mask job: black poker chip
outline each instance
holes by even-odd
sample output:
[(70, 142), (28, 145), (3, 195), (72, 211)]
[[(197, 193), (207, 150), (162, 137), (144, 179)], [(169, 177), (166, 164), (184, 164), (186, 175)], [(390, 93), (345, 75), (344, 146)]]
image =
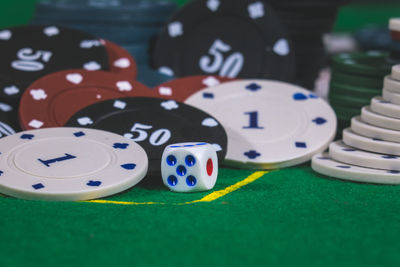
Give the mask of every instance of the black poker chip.
[(14, 134), (17, 132), (21, 131), (21, 129), (19, 123), (16, 118), (17, 118), (17, 114), (18, 110), (15, 106), (11, 105), (10, 104), (0, 100), (0, 138)]
[(43, 75), (65, 69), (82, 68), (88, 70), (108, 70), (108, 57), (107, 52), (103, 44), (95, 37), (87, 33), (58, 26), (42, 25), (32, 25), (28, 26), (24, 26), (0, 29), (0, 97), (5, 99), (18, 101), (25, 87)]
[(220, 164), (225, 157), (227, 146), (227, 135), (222, 125), (214, 118), (210, 115), (194, 107), (177, 101), (157, 98), (131, 97), (108, 100), (89, 106), (81, 110), (71, 117), (65, 126), (74, 127), (86, 127), (104, 130), (116, 133), (131, 139), (141, 145), (147, 153), (149, 160), (149, 172), (150, 176), (160, 175), (161, 158), (163, 151), (166, 146), (174, 143), (189, 142), (206, 142), (214, 145), (217, 151), (217, 154)]
[(183, 76), (201, 74), (216, 75), (233, 78), (268, 78), (289, 81), (294, 77), (294, 55), (289, 37), (279, 18), (271, 7), (265, 1), (243, 0), (195, 0), (189, 2), (170, 18), (162, 30), (156, 42), (153, 53), (153, 65), (162, 71), (177, 76)]

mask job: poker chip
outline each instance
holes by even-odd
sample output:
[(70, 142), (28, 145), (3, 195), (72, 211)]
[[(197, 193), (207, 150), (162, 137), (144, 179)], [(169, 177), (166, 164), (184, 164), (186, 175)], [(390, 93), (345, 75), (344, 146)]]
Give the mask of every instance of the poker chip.
[(130, 188), (143, 179), (146, 174), (148, 166), (148, 159), (144, 150), (136, 143), (121, 136), (104, 131), (80, 128), (55, 128), (26, 131), (0, 139), (0, 172), (1, 178), (0, 193), (20, 198), (27, 199), (57, 201), (68, 201), (85, 200), (103, 197), (118, 193)]
[(334, 99), (337, 97), (349, 97), (353, 105), (353, 101), (362, 101), (363, 103), (373, 97), (380, 94), (382, 90), (382, 84), (378, 90), (378, 87), (374, 88), (363, 87), (337, 83), (331, 80), (330, 85), (329, 91), (329, 95), (330, 99)]
[(17, 132), (21, 131), (18, 120), (16, 115), (18, 111), (16, 107), (7, 103), (3, 102), (0, 102), (0, 138), (10, 135), (14, 134)]
[(389, 101), (394, 104), (400, 104), (400, 93), (395, 93), (390, 91), (386, 89), (383, 89), (382, 95), (383, 99)]
[(217, 151), (217, 155), (220, 162), (225, 158), (227, 143), (227, 138), (225, 130), (220, 123), (210, 115), (194, 107), (173, 100), (169, 100), (154, 98), (129, 97), (104, 101), (87, 107), (74, 114), (66, 124), (68, 126), (76, 126), (93, 128), (110, 131), (121, 135), (136, 142), (142, 146), (148, 154), (149, 160), (149, 171), (152, 175), (156, 174), (159, 175), (160, 169), (160, 162), (163, 151), (166, 146), (173, 143), (190, 142), (194, 140), (209, 143), (214, 145)]
[(400, 64), (398, 65), (394, 65), (391, 70), (391, 72), (392, 78), (398, 81), (400, 81)]
[(336, 114), (338, 119), (340, 118), (341, 119), (346, 120), (354, 116), (356, 116), (360, 114), (360, 109), (348, 107), (336, 107), (334, 103), (331, 103), (331, 105), (334, 110)]
[(400, 131), (393, 130), (375, 126), (367, 123), (363, 121), (362, 120), (360, 116), (358, 116), (351, 119), (351, 128), (355, 133), (368, 137), (376, 139), (379, 139), (387, 141), (396, 142), (400, 143)]
[(341, 141), (337, 141), (330, 144), (329, 149), (329, 154), (332, 159), (341, 162), (357, 166), (379, 169), (396, 171), (400, 171), (400, 157), (391, 155), (387, 155), (369, 152), (361, 150), (349, 146)]
[(78, 31), (57, 26), (47, 26), (31, 25), (9, 28), (0, 30), (0, 73), (0, 97), (14, 101), (18, 100), (24, 90), (31, 82), (44, 75), (53, 72), (65, 69), (81, 68), (92, 71), (95, 70), (108, 70), (108, 58), (106, 49), (99, 40), (89, 34)]
[(175, 9), (177, 5), (171, 1), (159, 0), (144, 1), (120, 0), (115, 1), (91, 0), (53, 0), (51, 1), (43, 0), (38, 2), (36, 9), (36, 18), (60, 21), (77, 21), (82, 23), (86, 22), (107, 23), (120, 26), (158, 24), (162, 24)]
[(400, 156), (400, 143), (385, 141), (381, 139), (373, 138), (362, 136), (357, 134), (349, 128), (343, 129), (343, 139), (344, 143), (350, 146), (363, 150), (378, 153)]
[(101, 40), (106, 49), (108, 54), (109, 60), (110, 71), (130, 79), (135, 80), (137, 76), (137, 67), (135, 61), (129, 53), (129, 52), (120, 46), (110, 41), (105, 40)]
[(237, 167), (263, 169), (268, 169), (291, 166), (305, 162), (315, 154), (324, 150), (334, 138), (337, 124), (335, 114), (329, 105), (323, 100), (309, 91), (297, 86), (283, 82), (264, 80), (242, 80), (224, 83), (218, 86), (204, 89), (195, 93), (185, 100), (186, 103), (207, 111), (222, 123), (228, 133), (228, 149), (225, 163), (232, 166)]
[(223, 77), (202, 75), (198, 75), (196, 76), (191, 76), (179, 78), (169, 81), (159, 85), (152, 90), (155, 94), (154, 97), (159, 97), (167, 99), (173, 99), (178, 101), (182, 101), (186, 100), (189, 96), (198, 91), (208, 87), (212, 87), (228, 81), (232, 81), (234, 79)]
[[(338, 104), (342, 106), (343, 107), (358, 107), (368, 105), (370, 102), (370, 97), (354, 97), (349, 95), (343, 94), (344, 95), (338, 94), (330, 94), (329, 97), (329, 102), (333, 104)], [(370, 94), (372, 95), (371, 97), (378, 95), (376, 94)]]
[(394, 79), (389, 75), (386, 75), (384, 79), (383, 89), (393, 92), (398, 93), (400, 93), (400, 81), (398, 81)]
[(370, 88), (374, 89), (382, 87), (382, 79), (379, 77), (375, 77), (363, 76), (359, 75), (355, 76), (350, 74), (340, 72), (336, 70), (332, 72), (331, 80), (331, 84), (341, 84), (353, 86), (355, 87), (347, 87), (352, 89), (365, 88), (366, 91)]
[(125, 77), (108, 72), (98, 71), (71, 70), (53, 73), (45, 76), (37, 80), (28, 87), (21, 98), (19, 110), (19, 118), (22, 129), (33, 129), (62, 126), (66, 123), (71, 116), (81, 109), (92, 104), (106, 100), (111, 99), (130, 96), (147, 96), (151, 94), (150, 89), (139, 82), (128, 80)]
[(319, 173), (327, 176), (350, 181), (359, 182), (381, 184), (400, 184), (400, 176), (398, 171), (392, 171), (369, 168), (361, 167), (343, 163), (336, 161), (331, 158), (327, 152), (326, 152), (315, 155), (312, 159), (312, 163), (311, 165), (313, 170)]
[(392, 31), (400, 32), (400, 18), (390, 18), (389, 21), (389, 29)]
[(377, 113), (373, 112), (369, 106), (365, 107), (363, 107), (361, 111), (361, 119), (369, 124), (388, 129), (396, 130), (400, 130), (400, 119), (384, 116)]
[(379, 51), (366, 51), (368, 52), (363, 52), (343, 53), (332, 57), (332, 65), (335, 69), (339, 69), (343, 72), (355, 74), (367, 75), (370, 77), (380, 77), (389, 74), (391, 66), (387, 61), (388, 53), (383, 52)]
[(138, 68), (138, 75), (137, 80), (150, 87), (153, 87), (171, 80), (175, 77), (169, 76), (162, 73), (149, 67), (146, 65), (139, 65)]
[(400, 105), (398, 105), (394, 104), (389, 101), (385, 100), (381, 97), (375, 97), (371, 99), (371, 107), (370, 105), (371, 111), (372, 111), (378, 114), (395, 118), (400, 119)]
[[(295, 59), (291, 43), (284, 27), (272, 8), (264, 1), (240, 0), (195, 0), (188, 3), (177, 11), (165, 25), (157, 39), (153, 53), (153, 63), (155, 67), (165, 70), (178, 77), (198, 74), (213, 75), (234, 78), (238, 77), (245, 78), (268, 78), (287, 81), (293, 79), (294, 73)], [(247, 42), (243, 40), (252, 40)]]

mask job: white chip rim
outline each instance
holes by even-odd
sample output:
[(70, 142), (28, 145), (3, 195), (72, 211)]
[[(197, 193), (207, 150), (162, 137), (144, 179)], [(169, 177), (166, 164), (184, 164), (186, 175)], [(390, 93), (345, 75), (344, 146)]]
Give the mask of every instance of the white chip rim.
[(382, 93), (382, 98), (388, 101), (389, 101), (394, 104), (400, 105), (400, 94), (398, 93), (392, 92), (386, 89), (384, 89)]
[[(92, 129), (55, 127), (21, 132), (4, 138), (0, 139), (0, 193), (24, 199), (56, 201), (72, 201), (93, 199), (115, 194), (130, 188), (143, 179), (147, 172), (148, 160), (146, 153), (142, 147), (136, 143), (119, 135), (104, 131)], [(48, 168), (54, 166), (58, 168)]]
[(370, 168), (380, 169), (392, 171), (400, 171), (400, 157), (398, 156), (387, 155), (378, 153), (374, 153), (366, 151), (360, 150), (356, 148), (346, 145), (343, 141), (339, 140), (330, 144), (329, 149), (329, 154), (331, 158), (337, 161), (352, 165)]
[(398, 81), (400, 81), (400, 64), (398, 64), (393, 66), (392, 65), (391, 74), (392, 78)]
[(389, 30), (398, 31), (400, 31), (400, 18), (390, 18), (389, 21)]
[(388, 129), (396, 130), (400, 130), (400, 119), (390, 117), (382, 115), (376, 113), (371, 110), (370, 106), (367, 106), (362, 108), (361, 113), (361, 119), (369, 124), (380, 127)]
[[(185, 103), (204, 110), (219, 120), (226, 130), (228, 137), (228, 146), (225, 164), (237, 167), (260, 169), (271, 169), (291, 166), (303, 163), (311, 159), (313, 155), (326, 149), (335, 136), (337, 123), (336, 116), (329, 104), (311, 92), (301, 87), (284, 82), (265, 80), (254, 80), (248, 79), (229, 82), (210, 88), (206, 88), (195, 93), (185, 100)], [(251, 128), (250, 117), (249, 113), (257, 113), (257, 118), (261, 121), (255, 125), (261, 127), (270, 126), (268, 132), (259, 128), (255, 130), (242, 130)], [(295, 95), (305, 99), (297, 101), (292, 100)], [(204, 94), (213, 95), (213, 99), (203, 98)], [(261, 107), (266, 112), (258, 114), (259, 110), (257, 107)], [(320, 125), (316, 125), (320, 118), (325, 122)], [(250, 152), (257, 155), (256, 158), (250, 158)], [(283, 123), (281, 114), (285, 114), (285, 123)], [(305, 144), (304, 148), (299, 148), (301, 144)], [(250, 89), (253, 85), (256, 89)]]
[(375, 97), (371, 99), (371, 102), (370, 109), (374, 112), (381, 115), (395, 118), (400, 119), (400, 105), (394, 104), (389, 101), (386, 100), (381, 97)]
[(379, 139), (375, 139), (359, 135), (354, 132), (349, 128), (343, 129), (343, 140), (345, 144), (362, 150), (383, 154), (400, 156), (400, 143), (386, 141)]
[(326, 152), (315, 155), (312, 159), (312, 163), (311, 165), (313, 170), (321, 174), (331, 177), (350, 181), (367, 183), (382, 184), (400, 184), (400, 176), (397, 171), (391, 172), (391, 171), (376, 169), (361, 167), (348, 164), (341, 163), (336, 161), (331, 158), (327, 152)]
[(383, 90), (387, 90), (396, 93), (400, 93), (400, 81), (393, 79), (391, 75), (388, 75), (384, 77), (383, 88)]
[(399, 131), (388, 129), (383, 128), (372, 125), (369, 124), (363, 121), (362, 120), (360, 116), (357, 116), (352, 118), (351, 123), (351, 129), (356, 133), (360, 135), (372, 138), (381, 139), (387, 141), (400, 143), (400, 131)]

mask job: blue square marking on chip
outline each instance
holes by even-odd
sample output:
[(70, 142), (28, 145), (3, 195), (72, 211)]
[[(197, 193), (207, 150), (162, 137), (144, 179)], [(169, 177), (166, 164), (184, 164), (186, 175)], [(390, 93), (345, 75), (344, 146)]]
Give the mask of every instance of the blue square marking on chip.
[(79, 137), (85, 136), (85, 133), (81, 131), (77, 132), (76, 133), (75, 131), (74, 136)]
[(214, 94), (212, 93), (203, 93), (203, 98), (213, 99), (214, 98)]
[(128, 143), (114, 143), (113, 146), (113, 148), (118, 149), (127, 149), (129, 145)]
[(41, 189), (45, 187), (42, 183), (40, 183), (32, 185), (32, 187), (36, 190)]
[(33, 134), (22, 134), (20, 138), (22, 139), (31, 140), (35, 137), (34, 136)]
[(298, 148), (307, 148), (307, 146), (305, 142), (295, 142), (295, 146)]
[(101, 185), (101, 181), (96, 181), (90, 180), (87, 184), (87, 186), (93, 186), (91, 187), (96, 186), (97, 187)]

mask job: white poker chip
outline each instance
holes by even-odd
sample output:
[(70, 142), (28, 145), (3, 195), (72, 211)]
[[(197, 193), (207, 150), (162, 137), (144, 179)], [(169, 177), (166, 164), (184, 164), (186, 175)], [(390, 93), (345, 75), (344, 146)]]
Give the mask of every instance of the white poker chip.
[(241, 80), (226, 83), (199, 91), (189, 97), (184, 102), (204, 110), (219, 120), (226, 130), (228, 137), (228, 146), (225, 164), (237, 167), (268, 169), (291, 166), (308, 161), (313, 155), (326, 149), (335, 136), (337, 123), (335, 113), (325, 101), (306, 89), (290, 84), (282, 82), (265, 80)]
[(400, 119), (400, 105), (394, 104), (389, 101), (386, 100), (381, 97), (375, 97), (371, 99), (371, 103), (370, 110), (378, 114), (395, 118)]
[(386, 76), (385, 76), (383, 84), (383, 89), (386, 90), (397, 93), (400, 93), (400, 81), (398, 81), (394, 79), (389, 75), (388, 75)]
[(394, 130), (400, 130), (400, 119), (390, 117), (378, 114), (378, 113), (373, 112), (369, 106), (367, 106), (362, 108), (361, 113), (361, 118), (363, 121), (376, 126)]
[(353, 132), (350, 128), (343, 129), (343, 139), (344, 143), (350, 146), (363, 150), (378, 153), (400, 156), (400, 143), (391, 142), (380, 139), (372, 138), (359, 135)]
[(396, 80), (400, 81), (400, 64), (392, 66), (391, 73), (392, 78)]
[(393, 18), (389, 19), (389, 29), (395, 31), (400, 31), (400, 18)]
[(337, 141), (330, 144), (329, 149), (329, 153), (330, 157), (336, 161), (358, 166), (370, 168), (382, 169), (387, 170), (400, 171), (400, 156), (388, 155), (360, 150), (356, 148), (347, 145), (342, 141)]
[(400, 105), (400, 94), (398, 93), (392, 92), (386, 89), (383, 89), (382, 95), (383, 99), (384, 99), (391, 102), (391, 103)]
[(399, 131), (388, 129), (383, 128), (372, 125), (369, 124), (363, 121), (362, 120), (360, 116), (357, 116), (352, 118), (351, 123), (351, 129), (356, 133), (360, 135), (372, 138), (385, 140), (386, 141), (396, 142), (400, 143), (400, 131)]
[(0, 139), (0, 193), (24, 199), (59, 201), (70, 201), (94, 199), (118, 193), (131, 187), (138, 183), (147, 174), (148, 159), (144, 150), (136, 143), (119, 135), (99, 130), (79, 128), (47, 128), (22, 132)]
[(400, 171), (392, 171), (376, 169), (361, 167), (339, 162), (332, 159), (327, 152), (326, 152), (315, 155), (312, 159), (312, 169), (317, 172), (324, 175), (335, 178), (352, 181), (359, 182), (369, 183), (384, 184), (400, 184)]

